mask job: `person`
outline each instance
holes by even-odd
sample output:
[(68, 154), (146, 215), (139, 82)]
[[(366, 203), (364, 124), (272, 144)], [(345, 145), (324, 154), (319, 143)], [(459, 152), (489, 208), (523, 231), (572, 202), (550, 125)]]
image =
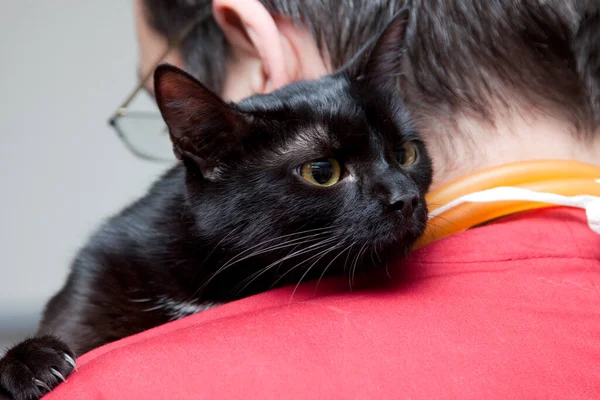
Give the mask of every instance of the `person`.
[[(494, 220), (427, 245), (390, 270), (393, 279), (381, 280), (379, 287), (350, 292), (338, 280), (329, 281), (316, 296), (311, 285), (301, 285), (290, 303), (291, 289), (284, 288), (225, 305), (95, 350), (79, 359), (80, 370), (49, 395), (48, 399), (105, 397), (150, 398), (470, 398), (600, 398), (600, 296), (600, 237), (589, 228), (593, 222), (580, 210), (558, 207), (522, 212)], [(317, 78), (341, 68), (404, 6), (410, 7), (410, 18), (402, 51), (404, 67), (394, 78), (434, 161), (434, 193), (446, 190), (474, 177), (489, 177), (495, 183), (523, 182), (534, 188), (548, 184), (540, 178), (546, 171), (558, 179), (578, 179), (577, 167), (594, 177), (600, 165), (600, 9), (594, 1), (557, 0), (535, 1), (354, 0), (321, 2), (306, 0), (135, 0), (141, 77), (154, 68), (158, 59), (184, 68), (226, 99), (236, 101), (253, 94), (270, 92), (296, 80)], [(163, 59), (160, 55), (202, 11), (208, 14)], [(151, 79), (143, 82), (149, 93), (153, 91)], [(567, 186), (562, 180), (555, 185), (561, 191)], [(516, 161), (526, 167), (511, 169)]]

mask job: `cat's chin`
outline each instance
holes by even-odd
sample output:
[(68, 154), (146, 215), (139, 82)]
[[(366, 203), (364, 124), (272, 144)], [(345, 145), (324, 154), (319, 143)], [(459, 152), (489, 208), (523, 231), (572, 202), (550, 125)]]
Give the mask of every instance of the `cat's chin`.
[(408, 253), (416, 242), (425, 232), (427, 217), (426, 212), (422, 212), (421, 215), (415, 216), (409, 222), (404, 219), (399, 220), (394, 223), (384, 227), (382, 223), (380, 227), (381, 233), (375, 243), (372, 244), (372, 247), (377, 247), (395, 250), (402, 256)]
[(407, 255), (411, 251), (419, 236), (411, 234), (404, 236), (400, 239), (385, 246), (381, 247), (384, 254), (385, 261), (386, 263), (393, 262)]
[(426, 224), (423, 222), (421, 223), (416, 223), (409, 226), (404, 225), (397, 227), (395, 232), (386, 239), (379, 240), (379, 242), (369, 246), (382, 254), (383, 264), (395, 261), (409, 254), (417, 241), (425, 232), (425, 228)]

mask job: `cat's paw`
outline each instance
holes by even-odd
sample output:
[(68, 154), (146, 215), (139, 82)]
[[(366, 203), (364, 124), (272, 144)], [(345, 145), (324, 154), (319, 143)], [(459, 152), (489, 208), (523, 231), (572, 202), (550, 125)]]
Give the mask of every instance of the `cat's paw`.
[(0, 399), (3, 393), (13, 400), (31, 400), (38, 399), (53, 389), (67, 378), (76, 367), (74, 355), (67, 345), (58, 339), (50, 335), (27, 339), (10, 349), (0, 361)]

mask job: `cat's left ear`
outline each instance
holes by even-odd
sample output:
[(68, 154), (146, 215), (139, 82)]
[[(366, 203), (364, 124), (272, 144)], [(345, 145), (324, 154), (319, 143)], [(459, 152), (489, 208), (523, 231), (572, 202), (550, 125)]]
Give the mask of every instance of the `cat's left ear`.
[(163, 63), (156, 68), (154, 75), (155, 98), (164, 120), (168, 127), (175, 155), (180, 160), (191, 161), (197, 165), (204, 176), (208, 176), (212, 170), (219, 162), (221, 157), (230, 149), (239, 145), (239, 140), (246, 130), (248, 125), (246, 116), (236, 110), (232, 105), (228, 104), (193, 77), (179, 68)]
[(387, 26), (376, 40), (374, 44), (368, 45), (351, 61), (345, 72), (355, 79), (364, 80), (381, 83), (388, 82), (395, 82), (402, 68), (403, 59), (403, 53), (405, 48), (406, 36), (406, 32), (409, 19), (409, 8), (402, 8), (392, 19)]

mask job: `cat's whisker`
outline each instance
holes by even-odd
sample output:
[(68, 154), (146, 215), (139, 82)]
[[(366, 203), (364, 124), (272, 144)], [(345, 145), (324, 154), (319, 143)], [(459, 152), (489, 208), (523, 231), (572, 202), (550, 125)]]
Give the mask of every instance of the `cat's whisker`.
[(352, 287), (354, 283), (354, 277), (355, 273), (359, 260), (359, 258), (362, 252), (366, 245), (367, 244), (363, 244), (363, 245), (357, 253), (357, 254), (351, 266), (349, 278), (350, 286), (350, 290), (352, 290)]
[[(270, 287), (271, 289), (288, 274), (297, 268), (306, 263), (319, 256), (322, 253), (317, 253), (295, 265), (294, 267), (290, 268), (273, 283)], [(333, 238), (330, 242), (323, 244), (325, 245), (329, 244), (335, 240)], [(325, 249), (328, 250), (330, 249)]]
[(276, 267), (279, 268), (285, 261), (289, 257), (293, 257), (297, 255), (296, 250), (299, 245), (296, 245), (292, 250), (288, 252), (285, 256), (278, 260), (260, 269), (241, 281), (238, 285), (235, 286), (233, 290), (236, 290), (239, 286), (245, 285), (241, 289), (236, 292), (237, 296), (256, 279), (257, 279), (265, 273), (271, 270)]
[(330, 266), (334, 263), (336, 259), (340, 257), (345, 251), (350, 249), (355, 243), (354, 242), (348, 246), (338, 253), (338, 255), (333, 258), (327, 265), (324, 269), (317, 282), (313, 295), (316, 296), (317, 290), (320, 283), (320, 282), (326, 273), (326, 272)]
[[(303, 232), (298, 232), (293, 234), (285, 235), (267, 240), (266, 240), (243, 251), (233, 257), (224, 264), (225, 265), (232, 262), (237, 262), (239, 257), (242, 257), (246, 254), (268, 243), (290, 237), (296, 236), (307, 233), (312, 233), (311, 235), (304, 236), (297, 238), (286, 240), (283, 244), (291, 243), (292, 242), (307, 239), (313, 237), (318, 237), (324, 235), (329, 234), (334, 230), (331, 228), (320, 230), (320, 232), (314, 233), (311, 232), (318, 230), (311, 230)], [(283, 243), (279, 243), (274, 246), (278, 246)], [(267, 249), (261, 249), (257, 251), (262, 251)]]
[(435, 222), (437, 218), (438, 219), (447, 223), (450, 225), (455, 226), (456, 228), (456, 223), (443, 217), (439, 215), (433, 218), (428, 221), (431, 225), (436, 226)]
[(285, 238), (297, 236), (309, 233), (318, 232), (322, 234), (329, 233), (327, 232), (335, 229), (332, 227), (325, 227), (321, 228), (317, 228), (309, 230), (297, 232), (269, 239), (261, 242), (241, 252), (228, 261), (228, 263), (239, 257), (253, 250), (270, 242), (280, 240)]
[(300, 240), (312, 237), (331, 233), (334, 229), (329, 227), (330, 228), (322, 228), (305, 231), (295, 233), (281, 236), (260, 242), (260, 243), (249, 248), (241, 252), (228, 261), (226, 264), (233, 261), (237, 258), (242, 256), (247, 253), (268, 243), (279, 240), (289, 237), (297, 236), (318, 231), (320, 232), (298, 238), (289, 240), (283, 243), (288, 243), (295, 240)]
[(306, 244), (321, 239), (323, 235), (319, 234), (311, 238), (300, 238), (292, 240), (279, 244), (268, 247), (254, 252), (225, 266), (224, 269), (229, 267), (237, 263), (245, 260), (255, 256), (270, 252), (287, 248), (291, 246), (296, 246)]
[[(446, 233), (451, 233), (451, 231), (449, 229), (440, 227), (440, 225), (436, 224), (436, 223), (433, 219), (429, 221), (429, 223), (431, 226), (443, 229)], [(426, 231), (425, 233), (431, 235), (430, 237), (433, 237), (433, 233), (431, 232)], [(450, 221), (444, 220), (451, 225), (456, 225)], [(443, 220), (443, 217), (435, 217)]]
[[(301, 245), (296, 245), (288, 252), (288, 256), (297, 250), (297, 248)], [(278, 272), (280, 267), (283, 265), (284, 261), (285, 260), (283, 260), (278, 263), (277, 268), (275, 272), (277, 273)]]
[(362, 262), (365, 253), (368, 249), (368, 248), (367, 244), (364, 244), (360, 251), (359, 251), (356, 262), (354, 267), (353, 274), (353, 283), (354, 283), (356, 272), (357, 269)]
[[(199, 291), (203, 290), (216, 276), (231, 266), (255, 256), (271, 251), (293, 246), (309, 243), (322, 237), (324, 235), (329, 234), (334, 230), (331, 228), (325, 228), (329, 230), (298, 238), (289, 240), (267, 248), (252, 252), (242, 257), (242, 255), (267, 243), (286, 237), (299, 235), (301, 233), (296, 233), (275, 238), (262, 242), (258, 245), (253, 246), (249, 249), (245, 250), (231, 259), (218, 269), (198, 290)], [(311, 230), (311, 231), (322, 230), (322, 229)]]
[[(287, 258), (285, 258), (289, 256), (297, 250), (299, 246), (300, 246), (305, 243), (299, 243), (301, 244), (296, 244), (286, 255), (279, 260), (279, 262), (274, 262), (274, 264), (277, 263), (277, 265), (273, 266), (274, 269), (276, 266), (276, 273), (283, 264)], [(247, 278), (242, 281), (242, 284), (257, 274), (261, 273), (262, 272), (267, 272), (262, 269), (259, 271)], [(268, 267), (264, 267), (267, 268), (272, 269), (269, 265)]]
[(332, 247), (331, 247), (320, 253), (318, 253), (322, 255), (318, 258), (317, 258), (305, 272), (301, 277), (294, 289), (290, 298), (288, 305), (292, 302), (294, 296), (298, 288), (306, 276), (317, 263), (325, 256), (340, 246), (336, 245)]
[(347, 265), (351, 255), (353, 249), (351, 248), (358, 243), (354, 242), (353, 243), (353, 244), (348, 252), (348, 253), (344, 262), (344, 266), (343, 270), (344, 274), (346, 273), (347, 269), (348, 269), (348, 275), (351, 275), (349, 274), (350, 272), (348, 268)]
[(365, 245), (364, 251), (363, 252), (359, 261), (359, 264), (362, 264), (366, 256), (367, 252), (369, 252), (372, 256), (372, 251), (369, 245)]
[(213, 249), (205, 258), (201, 265), (204, 265), (210, 258), (210, 257), (221, 244), (240, 228), (239, 224), (238, 226), (235, 227), (216, 244)]
[[(239, 286), (243, 283), (250, 278), (252, 278), (244, 287), (237, 292), (239, 294), (255, 280), (268, 271), (277, 265), (282, 263), (287, 260), (306, 253), (320, 249), (320, 247), (326, 246), (335, 241), (335, 237), (328, 240), (311, 246), (306, 248), (287, 255), (263, 268), (242, 282)], [(272, 287), (292, 269), (285, 272), (278, 280), (270, 286)], [(317, 255), (313, 255), (296, 266), (302, 265), (302, 263), (307, 262)]]
[(377, 245), (374, 247), (374, 251), (377, 258), (380, 264), (382, 261), (382, 260), (378, 253), (377, 249), (378, 245)]
[[(349, 290), (352, 291), (352, 283), (351, 279), (352, 275), (351, 271), (352, 273), (353, 260), (350, 264), (350, 265), (348, 268), (348, 278)], [(348, 253), (349, 257), (351, 252)], [(348, 261), (348, 256), (347, 259), (346, 261)], [(351, 259), (354, 260), (354, 258)]]
[(388, 267), (388, 263), (386, 261), (385, 266), (385, 268), (387, 276), (391, 279), (392, 279), (392, 277), (389, 271)]
[(299, 238), (291, 240), (262, 249), (256, 251), (242, 258), (228, 264), (223, 267), (223, 270), (232, 266), (238, 263), (255, 256), (266, 253), (287, 248), (292, 246), (296, 246), (307, 244), (321, 239), (324, 234), (328, 234), (331, 232), (326, 232), (324, 233), (317, 234), (307, 237)]

